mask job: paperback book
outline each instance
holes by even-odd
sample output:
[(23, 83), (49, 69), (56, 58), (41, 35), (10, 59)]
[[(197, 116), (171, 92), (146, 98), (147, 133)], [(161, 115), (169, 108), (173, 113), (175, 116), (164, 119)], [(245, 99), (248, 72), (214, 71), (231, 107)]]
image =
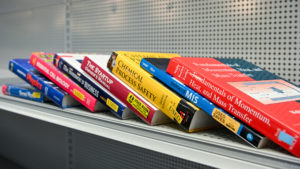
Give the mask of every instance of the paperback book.
[(45, 53), (41, 52), (33, 52), (30, 59), (30, 64), (31, 64), (39, 71), (53, 82), (60, 87), (92, 112), (99, 111), (106, 109), (106, 106), (103, 105), (87, 92), (66, 76), (59, 70), (53, 65), (53, 62), (54, 54)]
[(73, 80), (77, 84), (88, 92), (103, 104), (107, 106), (109, 110), (110, 111), (118, 117), (122, 119), (127, 119), (133, 117), (134, 117), (134, 115), (130, 109), (121, 101), (117, 98), (111, 93), (99, 84), (85, 72), (81, 69), (81, 63), (85, 56), (100, 58), (98, 59), (102, 60), (105, 55), (93, 55), (65, 53), (57, 53), (53, 61), (54, 61), (55, 66)]
[(9, 63), (9, 70), (11, 71), (31, 85), (42, 92), (47, 98), (59, 106), (59, 107), (64, 108), (71, 107), (79, 105), (79, 102), (78, 102), (71, 96), (66, 92), (56, 85), (51, 81), (43, 75), (35, 68), (29, 63), (29, 59), (11, 59)]
[(129, 86), (141, 95), (158, 108), (166, 115), (172, 120), (176, 122), (184, 129), (189, 132), (206, 129), (207, 128), (216, 127), (216, 122), (211, 117), (195, 106), (189, 102), (179, 96), (170, 90), (160, 82), (153, 78), (153, 76), (144, 70), (140, 66), (140, 62), (142, 58), (154, 57), (155, 58), (168, 58), (177, 57), (180, 55), (174, 54), (156, 53), (136, 52), (116, 51), (118, 52), (113, 52), (107, 65), (112, 72), (114, 74)]
[(80, 67), (93, 78), (101, 85), (108, 90), (115, 96), (121, 100), (125, 104), (139, 117), (149, 125), (155, 125), (170, 122), (171, 120), (164, 114), (158, 109), (127, 85), (114, 75), (109, 70), (106, 66), (110, 57), (109, 55), (105, 55), (97, 56), (88, 55), (84, 59)]
[(2, 93), (5, 95), (17, 97), (25, 99), (40, 102), (44, 103), (43, 102), (47, 101), (47, 99), (42, 92), (36, 89), (30, 85), (26, 83), (21, 83), (19, 84), (6, 84), (2, 85)]
[(300, 89), (291, 83), (253, 64), (241, 59), (215, 58), (172, 58), (166, 71), (176, 78), (213, 102), (246, 124), (250, 126), (287, 150), (297, 156), (300, 156), (300, 145), (299, 140), (300, 130), (299, 126), (300, 116)]
[(227, 113), (222, 109), (217, 106), (207, 99), (187, 86), (176, 79), (166, 72), (167, 67), (169, 63), (170, 59), (166, 58), (143, 58), (141, 61), (140, 66), (150, 73), (156, 78), (177, 93), (200, 108), (214, 119), (231, 131), (240, 137), (248, 143), (253, 146), (257, 148), (261, 148), (265, 146), (269, 141), (269, 139), (258, 132), (249, 127), (238, 120), (231, 115)]

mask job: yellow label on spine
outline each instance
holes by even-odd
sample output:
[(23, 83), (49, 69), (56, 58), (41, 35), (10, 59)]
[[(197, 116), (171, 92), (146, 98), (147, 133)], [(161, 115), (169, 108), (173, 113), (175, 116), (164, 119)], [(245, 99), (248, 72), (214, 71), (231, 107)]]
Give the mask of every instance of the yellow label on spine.
[(81, 101), (84, 101), (85, 96), (83, 95), (85, 94), (83, 94), (79, 91), (76, 89), (74, 89), (73, 92), (74, 95), (78, 97)]
[(127, 102), (129, 103), (139, 112), (146, 118), (148, 117), (150, 111), (149, 110), (138, 98), (136, 98), (133, 94), (129, 93), (129, 95), (127, 97)]
[(183, 119), (178, 112), (177, 112), (175, 108), (177, 107), (178, 103), (171, 101), (167, 104), (168, 106), (167, 105), (169, 112), (173, 115), (175, 120), (176, 120), (180, 125)]
[(146, 52), (142, 52), (126, 51), (117, 51), (118, 54), (124, 55), (131, 60), (137, 64), (140, 64), (141, 59), (144, 58), (164, 58), (181, 57), (177, 54), (173, 53), (158, 53)]
[(107, 99), (106, 103), (107, 105), (108, 106), (116, 112), (118, 111), (118, 105), (113, 102), (113, 101), (108, 98)]
[(32, 97), (35, 98), (40, 98), (41, 97), (41, 93), (37, 92), (33, 92)]
[(212, 113), (212, 117), (220, 123), (222, 124), (229, 129), (235, 133), (237, 133), (239, 129), (240, 125), (240, 123), (223, 112), (216, 108), (215, 108)]
[[(173, 114), (174, 114), (174, 117), (176, 121), (177, 121), (180, 125), (183, 119), (178, 113), (176, 110)], [(175, 114), (175, 112), (176, 112), (176, 113)]]
[(11, 61), (11, 71), (13, 71), (13, 63)]

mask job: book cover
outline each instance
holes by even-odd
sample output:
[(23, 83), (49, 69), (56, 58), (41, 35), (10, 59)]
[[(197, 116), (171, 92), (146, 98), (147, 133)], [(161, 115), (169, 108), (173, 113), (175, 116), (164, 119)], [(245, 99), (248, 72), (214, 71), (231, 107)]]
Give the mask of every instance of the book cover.
[(85, 57), (80, 67), (100, 84), (108, 90), (115, 96), (125, 103), (134, 113), (149, 125), (155, 125), (170, 122), (171, 120), (164, 114), (158, 109), (146, 100), (136, 92), (118, 78), (113, 74), (112, 74), (106, 66), (111, 55), (97, 56), (92, 56), (90, 55)]
[(140, 67), (140, 62), (142, 58), (154, 57), (155, 58), (169, 58), (178, 56), (180, 55), (174, 54), (154, 53), (136, 52), (116, 51), (118, 52), (113, 52), (108, 62), (107, 66), (113, 73), (129, 86), (145, 98), (164, 113), (172, 120), (176, 122), (185, 130), (190, 132), (212, 127), (216, 127), (216, 122), (208, 115), (170, 90), (161, 83), (155, 79), (154, 79), (152, 75), (147, 72)]
[(25, 99), (40, 102), (44, 103), (43, 102), (47, 101), (47, 99), (42, 92), (36, 89), (32, 86), (26, 83), (20, 83), (18, 84), (6, 84), (2, 85), (2, 93), (5, 95), (17, 97)]
[(279, 77), (253, 64), (241, 59), (215, 58), (172, 58), (166, 71), (222, 108), (227, 111), (246, 124), (252, 127), (279, 145), (295, 155), (300, 157), (300, 145), (299, 141), (300, 129), (299, 125), (300, 119), (300, 89), (294, 85)]
[(169, 63), (170, 59), (166, 58), (143, 58), (141, 61), (140, 66), (150, 73), (156, 78), (165, 84), (169, 87), (174, 91), (186, 99), (194, 104), (208, 114), (217, 121), (231, 131), (240, 137), (248, 143), (253, 146), (257, 148), (262, 148), (268, 143), (268, 139), (264, 136), (241, 122), (226, 112), (222, 109), (218, 107), (210, 101), (184, 84), (179, 81), (166, 72), (167, 67)]
[(99, 84), (97, 82), (81, 69), (81, 63), (83, 60), (85, 56), (94, 57), (98, 58), (102, 60), (105, 55), (78, 54), (66, 53), (57, 53), (54, 58), (54, 62), (55, 66), (73, 80), (77, 84), (88, 92), (103, 104), (107, 106), (109, 110), (110, 111), (118, 117), (122, 119), (127, 119), (133, 117), (134, 117), (134, 115), (128, 107), (111, 93)]
[(31, 64), (39, 71), (53, 82), (60, 87), (92, 112), (99, 111), (100, 111), (106, 108), (105, 106), (98, 101), (92, 96), (67, 77), (54, 66), (53, 63), (54, 54), (50, 54), (41, 52), (33, 52), (30, 58), (30, 64)]
[(11, 59), (9, 63), (9, 70), (34, 87), (39, 90), (50, 100), (62, 108), (65, 108), (79, 105), (79, 102), (78, 102), (71, 96), (52, 82), (47, 78), (43, 75), (35, 68), (29, 63), (29, 59)]

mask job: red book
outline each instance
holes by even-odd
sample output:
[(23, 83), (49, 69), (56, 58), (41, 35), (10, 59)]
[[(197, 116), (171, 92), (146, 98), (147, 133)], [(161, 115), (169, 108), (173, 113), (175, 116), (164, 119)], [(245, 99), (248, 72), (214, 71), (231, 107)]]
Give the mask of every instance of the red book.
[(172, 58), (166, 71), (176, 78), (201, 94), (210, 100), (242, 121), (255, 129), (296, 156), (300, 157), (300, 145), (299, 141), (300, 129), (300, 89), (294, 85), (279, 77), (242, 59), (210, 58)]
[(53, 63), (54, 54), (50, 54), (41, 52), (33, 52), (30, 59), (30, 64), (31, 64), (44, 75), (49, 79), (68, 93), (83, 105), (91, 111), (93, 112), (98, 111), (105, 109), (105, 106), (98, 101), (92, 96), (80, 87), (67, 77), (54, 66)]
[(109, 61), (110, 55), (87, 55), (82, 62), (81, 68), (101, 85), (108, 90), (115, 96), (119, 99), (137, 115), (145, 122), (150, 125), (162, 124), (163, 123), (170, 122), (170, 119), (159, 110), (128, 86), (114, 75), (109, 70), (106, 66), (107, 62)]

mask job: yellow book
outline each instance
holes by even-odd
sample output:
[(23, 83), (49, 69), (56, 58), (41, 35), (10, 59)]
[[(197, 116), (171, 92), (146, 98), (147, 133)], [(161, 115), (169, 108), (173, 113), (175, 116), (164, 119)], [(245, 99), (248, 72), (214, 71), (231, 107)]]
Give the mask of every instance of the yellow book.
[(166, 115), (171, 119), (175, 121), (182, 127), (187, 131), (191, 132), (208, 128), (215, 127), (216, 123), (211, 117), (195, 106), (183, 99), (175, 93), (153, 78), (153, 76), (146, 71), (140, 67), (140, 62), (142, 58), (164, 58), (181, 57), (177, 54), (157, 53), (135, 52), (121, 51), (113, 52), (108, 62), (107, 66), (112, 72), (114, 74), (137, 92), (162, 111)]

